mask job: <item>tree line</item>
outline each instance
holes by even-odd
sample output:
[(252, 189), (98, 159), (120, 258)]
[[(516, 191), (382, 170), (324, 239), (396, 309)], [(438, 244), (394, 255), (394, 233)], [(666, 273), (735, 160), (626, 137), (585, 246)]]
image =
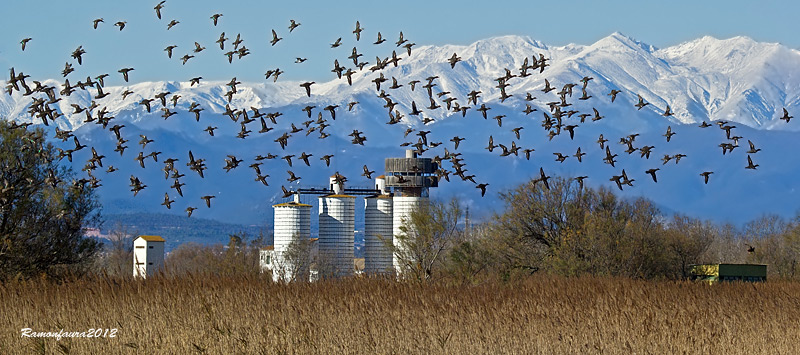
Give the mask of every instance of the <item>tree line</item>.
[(718, 224), (679, 214), (666, 217), (652, 201), (643, 198), (623, 199), (605, 187), (581, 187), (576, 180), (558, 177), (550, 180), (548, 188), (531, 180), (501, 194), (505, 209), (476, 225), (466, 225), (465, 214), (457, 199), (447, 202), (431, 201), (411, 214), (400, 238), (403, 247), (395, 251), (403, 261), (403, 273), (408, 278), (419, 280), (445, 280), (472, 283), (490, 280), (515, 280), (537, 273), (571, 276), (588, 275), (625, 277), (643, 279), (685, 279), (689, 277), (691, 265), (709, 263), (767, 263), (770, 277), (797, 279), (800, 256), (800, 215), (788, 221), (771, 214), (746, 223), (741, 229), (729, 224)]

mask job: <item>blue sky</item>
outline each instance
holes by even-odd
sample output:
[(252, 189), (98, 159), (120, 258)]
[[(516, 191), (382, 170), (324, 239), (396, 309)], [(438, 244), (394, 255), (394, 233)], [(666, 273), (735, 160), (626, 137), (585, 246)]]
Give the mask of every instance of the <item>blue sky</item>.
[[(4, 17), (4, 30), (0, 36), (0, 68), (13, 67), (37, 78), (58, 78), (72, 51), (81, 44), (86, 51), (83, 66), (73, 65), (79, 70), (69, 76), (76, 81), (89, 75), (111, 74), (110, 85), (123, 84), (117, 69), (132, 66), (131, 81), (182, 80), (202, 75), (206, 80), (228, 80), (233, 76), (249, 82), (264, 80), (264, 71), (278, 67), (285, 71), (282, 80), (330, 80), (333, 58), (345, 58), (354, 45), (368, 54), (379, 30), (387, 40), (380, 52), (384, 57), (402, 30), (406, 38), (419, 45), (466, 44), (482, 39), (509, 34), (527, 36), (550, 45), (589, 44), (616, 31), (657, 47), (665, 47), (707, 35), (724, 38), (742, 35), (766, 42), (778, 42), (796, 49), (800, 48), (800, 23), (794, 19), (800, 11), (800, 1), (669, 1), (592, 0), (554, 1), (415, 1), (382, 2), (368, 1), (321, 1), (283, 2), (247, 0), (215, 1), (168, 0), (162, 12), (163, 20), (157, 20), (153, 8), (159, 1), (123, 0), (91, 0), (79, 1), (45, 0), (41, 1), (4, 1), (0, 7)], [(230, 64), (214, 42), (223, 30), (231, 42), (239, 32), (252, 54)], [(177, 58), (192, 52), (195, 40), (207, 48), (183, 66)], [(365, 29), (360, 42), (356, 42), (352, 30), (357, 19)], [(268, 43), (273, 28), (284, 39), (273, 47)], [(303, 24), (290, 35), (287, 27), (291, 18)], [(215, 13), (223, 13), (219, 26), (214, 27), (208, 17)], [(178, 44), (172, 59), (167, 58), (164, 47)], [(96, 30), (92, 30), (92, 20), (101, 17), (106, 21)], [(21, 51), (19, 40), (32, 37), (25, 52)], [(335, 50), (328, 45), (343, 36), (343, 45)], [(120, 32), (112, 23), (127, 20), (126, 28)], [(181, 22), (168, 32), (167, 24), (172, 18)], [(310, 58), (306, 63), (294, 64), (295, 57)], [(365, 55), (366, 60), (374, 61), (374, 56)]]

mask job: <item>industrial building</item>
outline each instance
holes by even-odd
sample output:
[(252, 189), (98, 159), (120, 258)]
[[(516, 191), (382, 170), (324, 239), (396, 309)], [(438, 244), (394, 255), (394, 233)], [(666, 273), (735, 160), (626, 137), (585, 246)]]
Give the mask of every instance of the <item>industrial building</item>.
[(331, 276), (335, 277), (352, 276), (354, 272), (353, 262), (354, 256), (355, 208), (355, 197), (345, 193), (344, 182), (337, 173), (330, 178), (331, 193), (319, 197), (319, 250), (318, 269), (322, 276)]
[(146, 278), (153, 275), (158, 271), (163, 270), (164, 262), (165, 240), (159, 236), (150, 236), (145, 235), (137, 237), (133, 242), (133, 277)]
[[(295, 195), (293, 201), (274, 205), (274, 245), (260, 250), (260, 262), (262, 270), (270, 270), (274, 281), (293, 281), (299, 278), (308, 278), (310, 270), (310, 260), (312, 251), (317, 245), (316, 239), (310, 240), (310, 215), (311, 205), (300, 203), (299, 195)], [(308, 250), (308, 262), (303, 262), (299, 260), (288, 260), (285, 254), (292, 243), (305, 243)]]
[[(295, 201), (273, 205), (275, 216), (275, 241), (272, 249), (263, 251), (262, 268), (272, 270), (274, 280), (291, 280), (295, 276), (284, 271), (297, 269), (286, 264), (281, 255), (292, 241), (310, 239), (310, 205), (300, 203), (299, 195), (318, 194), (319, 208), (318, 212), (319, 224), (318, 254), (314, 264), (319, 275), (323, 277), (334, 277), (351, 276), (355, 273), (354, 262), (355, 207), (357, 196), (364, 196), (364, 237), (365, 241), (364, 274), (393, 274), (402, 268), (392, 250), (401, 247), (395, 237), (401, 233), (400, 228), (412, 211), (429, 198), (429, 188), (438, 186), (438, 177), (435, 173), (439, 165), (430, 158), (418, 158), (414, 150), (407, 150), (404, 158), (386, 158), (385, 163), (385, 174), (376, 178), (374, 188), (345, 188), (346, 178), (338, 173), (330, 177), (326, 188), (303, 188), (292, 191)], [(277, 268), (281, 261), (285, 264), (283, 269)]]

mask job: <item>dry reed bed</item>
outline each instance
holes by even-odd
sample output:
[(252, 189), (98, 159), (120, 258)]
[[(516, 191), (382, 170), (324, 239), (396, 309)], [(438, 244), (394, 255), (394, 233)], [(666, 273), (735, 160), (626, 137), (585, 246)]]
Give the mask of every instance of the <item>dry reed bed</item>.
[[(277, 286), (259, 278), (201, 278), (149, 280), (143, 283), (125, 280), (84, 280), (59, 285), (38, 281), (0, 284), (0, 353), (186, 353), (199, 352), (232, 354), (237, 353), (460, 353), (718, 353), (723, 354), (800, 353), (800, 283), (726, 284), (712, 286), (681, 282), (662, 282), (604, 278), (567, 278), (540, 276), (515, 284), (491, 284), (476, 286), (425, 285), (361, 279)], [(83, 339), (32, 339), (20, 337), (20, 329), (28, 327), (38, 331), (82, 331), (91, 328), (118, 328), (117, 338)]]

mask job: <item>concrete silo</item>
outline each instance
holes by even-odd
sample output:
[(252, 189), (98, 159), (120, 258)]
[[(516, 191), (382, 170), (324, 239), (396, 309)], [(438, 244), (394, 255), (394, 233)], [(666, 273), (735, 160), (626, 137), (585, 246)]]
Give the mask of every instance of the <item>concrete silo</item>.
[(294, 194), (294, 201), (274, 205), (274, 243), (269, 265), (275, 281), (289, 281), (307, 279), (311, 260), (308, 258), (299, 257), (298, 260), (285, 260), (284, 255), (289, 248), (292, 242), (296, 241), (300, 243), (308, 241), (310, 237), (310, 210), (312, 206), (308, 204), (299, 203), (299, 194)]
[[(418, 158), (414, 150), (406, 150), (405, 158), (386, 158), (385, 163), (386, 176), (385, 183), (386, 190), (391, 188), (394, 194), (392, 215), (393, 233), (393, 246), (402, 252), (403, 245), (399, 241), (397, 236), (402, 234), (401, 227), (410, 217), (411, 212), (427, 200), (429, 195), (429, 188), (438, 186), (438, 178), (435, 173), (439, 165), (430, 158)], [(393, 265), (396, 271), (401, 271), (402, 266), (396, 255), (393, 256)]]
[(319, 197), (319, 254), (318, 267), (321, 276), (333, 276), (337, 277), (353, 275), (354, 245), (355, 197), (344, 194), (344, 179), (338, 174), (331, 177), (332, 194)]
[(392, 250), (387, 243), (391, 244), (393, 239), (393, 203), (392, 196), (386, 193), (385, 186), (385, 176), (379, 176), (376, 180), (376, 186), (382, 193), (371, 196), (365, 198), (365, 222), (364, 237), (365, 241), (364, 266), (364, 272), (368, 274), (389, 273), (393, 272)]

